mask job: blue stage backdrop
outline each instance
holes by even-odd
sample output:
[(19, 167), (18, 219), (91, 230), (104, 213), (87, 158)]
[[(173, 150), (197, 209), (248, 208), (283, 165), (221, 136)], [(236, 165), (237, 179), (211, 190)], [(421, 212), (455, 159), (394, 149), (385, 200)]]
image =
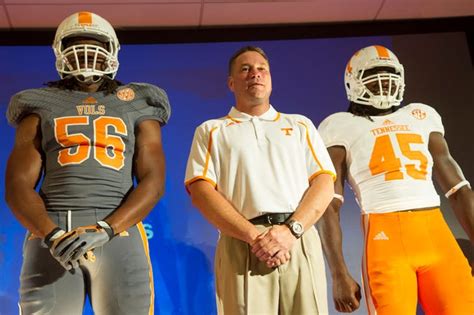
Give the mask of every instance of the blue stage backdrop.
[[(379, 44), (392, 48), (392, 39), (388, 37), (365, 37), (359, 38), (297, 40), (251, 42), (143, 45), (124, 45), (119, 55), (121, 63), (117, 78), (124, 82), (150, 82), (167, 90), (172, 107), (172, 114), (168, 125), (163, 128), (163, 140), (167, 162), (165, 195), (144, 222), (148, 233), (154, 270), (156, 314), (215, 314), (213, 259), (218, 232), (200, 216), (200, 212), (192, 206), (183, 184), (186, 163), (195, 127), (205, 120), (226, 115), (235, 100), (226, 85), (228, 57), (241, 46), (250, 44), (262, 47), (269, 55), (273, 82), (271, 102), (278, 111), (289, 113), (302, 113), (312, 119), (317, 127), (323, 118), (336, 111), (345, 111), (348, 105), (343, 84), (344, 69), (349, 58), (357, 50), (368, 45)], [(40, 87), (43, 83), (57, 78), (52, 49), (46, 46), (24, 47), (0, 46), (1, 73), (0, 105), (2, 113), (0, 117), (0, 127), (3, 143), (0, 153), (0, 169), (3, 175), (6, 161), (14, 141), (14, 129), (8, 125), (4, 116), (11, 95), (23, 89)], [(0, 314), (16, 314), (22, 246), (25, 230), (15, 219), (1, 197), (0, 226)], [(345, 235), (344, 246), (349, 266), (355, 278), (359, 279), (361, 240), (359, 225), (359, 211), (348, 191), (342, 221)], [(328, 290), (331, 314), (335, 314), (330, 286)], [(2, 179), (0, 186), (0, 193), (4, 196), (4, 183)], [(358, 314), (367, 314), (363, 303)], [(85, 313), (92, 314), (91, 308), (86, 308)]]

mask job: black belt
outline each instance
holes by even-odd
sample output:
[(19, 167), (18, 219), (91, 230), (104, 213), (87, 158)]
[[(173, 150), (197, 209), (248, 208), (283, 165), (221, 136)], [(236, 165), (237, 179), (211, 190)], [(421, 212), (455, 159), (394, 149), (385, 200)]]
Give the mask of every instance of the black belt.
[(269, 213), (256, 217), (249, 220), (251, 223), (256, 225), (263, 224), (273, 224), (271, 225), (277, 224), (281, 224), (285, 222), (293, 213)]

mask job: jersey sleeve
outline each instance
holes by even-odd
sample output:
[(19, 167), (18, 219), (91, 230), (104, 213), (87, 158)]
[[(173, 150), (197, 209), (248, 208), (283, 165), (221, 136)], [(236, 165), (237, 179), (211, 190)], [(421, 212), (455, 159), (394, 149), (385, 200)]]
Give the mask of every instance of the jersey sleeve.
[(305, 141), (305, 151), (306, 165), (309, 176), (310, 175), (309, 179), (310, 181), (318, 175), (321, 174), (330, 174), (333, 178), (333, 180), (336, 180), (336, 172), (327, 150), (322, 138), (313, 123), (305, 117), (299, 122), (303, 126), (306, 133), (304, 143)]
[(340, 135), (342, 130), (345, 125), (344, 121), (342, 121), (343, 115), (348, 113), (337, 113), (328, 117), (322, 121), (318, 128), (318, 130), (324, 143), (327, 148), (334, 146), (343, 146), (346, 150), (349, 150), (349, 144), (346, 137), (341, 137)]
[(151, 119), (159, 121), (163, 127), (168, 121), (170, 117), (171, 113), (171, 109), (168, 97), (164, 90), (154, 85), (145, 83), (131, 83), (129, 86), (134, 90), (137, 95), (137, 99), (145, 101), (135, 106), (137, 110), (140, 114), (136, 121), (136, 125), (143, 121)]
[(26, 90), (18, 93), (14, 95), (11, 99), (6, 113), (6, 117), (9, 123), (14, 126), (17, 126), (23, 118), (31, 114), (36, 114), (41, 116), (41, 113), (44, 109), (40, 102), (35, 102), (35, 97), (37, 97), (35, 90)]
[(443, 127), (442, 119), (438, 112), (433, 108), (429, 106), (425, 105), (424, 106), (426, 109), (428, 119), (432, 132), (437, 132), (441, 133), (444, 137), (444, 125)]
[(204, 123), (196, 129), (193, 140), (187, 164), (185, 178), (185, 183), (186, 189), (192, 183), (198, 180), (204, 180), (216, 187), (217, 180), (216, 171), (214, 163), (215, 148), (213, 145), (215, 142), (214, 138), (218, 127), (212, 127), (208, 124)]

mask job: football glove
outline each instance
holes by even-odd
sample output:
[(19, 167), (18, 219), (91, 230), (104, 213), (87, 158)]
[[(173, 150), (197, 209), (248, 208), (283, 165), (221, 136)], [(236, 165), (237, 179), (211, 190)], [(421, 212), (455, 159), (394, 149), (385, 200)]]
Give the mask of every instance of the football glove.
[(82, 256), (91, 261), (95, 261), (95, 257), (91, 251), (95, 248), (100, 247), (107, 243), (111, 238), (105, 229), (98, 225), (91, 225), (89, 226), (82, 226), (64, 234), (53, 242), (51, 249), (53, 256), (58, 258), (61, 264), (66, 265), (72, 264), (74, 266), (77, 261), (77, 264)]
[(78, 267), (79, 263), (78, 261), (68, 261), (64, 262), (61, 260), (61, 256), (57, 254), (57, 251), (55, 251), (55, 247), (60, 243), (62, 242), (63, 238), (67, 237), (67, 233), (65, 231), (58, 227), (57, 227), (51, 231), (44, 239), (44, 243), (46, 244), (49, 249), (51, 254), (60, 264), (63, 267), (67, 270), (70, 270), (75, 268)]

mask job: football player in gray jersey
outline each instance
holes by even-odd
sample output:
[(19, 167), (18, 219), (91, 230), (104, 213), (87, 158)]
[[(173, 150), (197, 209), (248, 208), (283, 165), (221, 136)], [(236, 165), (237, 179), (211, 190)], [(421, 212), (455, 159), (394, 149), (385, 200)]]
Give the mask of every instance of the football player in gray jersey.
[[(60, 81), (48, 82), (48, 87), (22, 91), (12, 97), (7, 114), (8, 121), (16, 127), (15, 144), (8, 161), (6, 175), (6, 200), (15, 216), (28, 230), (25, 241), (20, 282), (20, 306), (22, 314), (82, 314), (86, 295), (90, 300), (95, 314), (153, 314), (154, 296), (152, 273), (145, 230), (141, 222), (161, 197), (164, 189), (165, 165), (161, 139), (161, 127), (167, 123), (170, 115), (170, 106), (165, 92), (156, 86), (143, 83), (122, 84), (115, 79), (119, 64), (118, 59), (119, 44), (113, 27), (103, 18), (91, 12), (80, 12), (67, 17), (58, 27), (53, 45)], [(39, 193), (35, 188), (40, 181)], [(137, 184), (134, 188), (134, 176)]]

